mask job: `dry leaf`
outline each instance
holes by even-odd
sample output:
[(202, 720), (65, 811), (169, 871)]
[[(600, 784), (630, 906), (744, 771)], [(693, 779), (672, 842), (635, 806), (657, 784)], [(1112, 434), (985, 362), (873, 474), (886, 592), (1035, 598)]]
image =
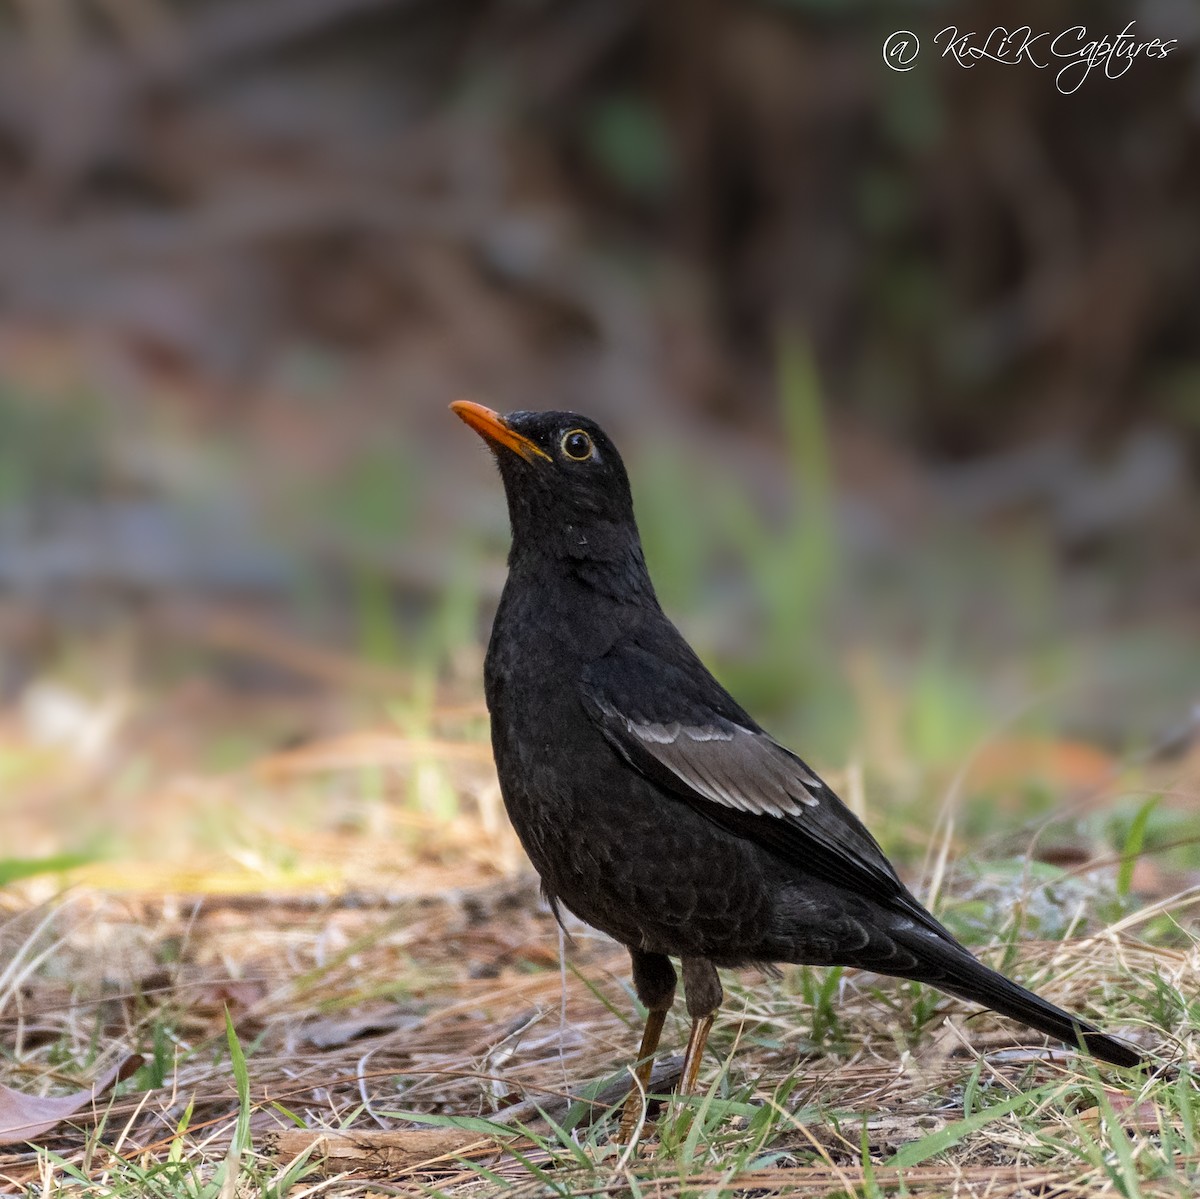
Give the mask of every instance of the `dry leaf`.
[(979, 788), (1007, 786), (1023, 782), (1032, 776), (1044, 779), (1055, 787), (1063, 790), (1090, 792), (1101, 789), (1111, 779), (1118, 764), (1114, 758), (1101, 748), (1080, 741), (1013, 737), (995, 741), (983, 747), (969, 766), (969, 784)]
[[(284, 1161), (293, 1160), (302, 1153), (310, 1151), (323, 1174), (349, 1174), (360, 1177), (391, 1177), (417, 1169), (426, 1170), (438, 1163), (453, 1165), (458, 1158), (495, 1155), (505, 1144), (492, 1136), (455, 1129), (423, 1129), (367, 1130), (356, 1132), (340, 1132), (324, 1130), (286, 1129), (270, 1135), (264, 1143), (264, 1152)], [(526, 1147), (532, 1143), (516, 1137), (518, 1143)]]
[[(1126, 1130), (1141, 1132), (1154, 1132), (1159, 1130), (1163, 1123), (1161, 1111), (1157, 1104), (1147, 1100), (1139, 1101), (1124, 1092), (1106, 1089), (1105, 1094), (1114, 1114)], [(1093, 1106), (1079, 1113), (1079, 1120), (1090, 1123), (1099, 1123), (1103, 1117), (1102, 1109), (1098, 1106)]]
[(131, 1076), (143, 1063), (144, 1059), (139, 1055), (129, 1055), (99, 1078), (92, 1088), (64, 1096), (32, 1096), (0, 1084), (0, 1145), (18, 1144), (34, 1140), (66, 1120), (83, 1112), (115, 1084)]
[(408, 1013), (377, 1012), (368, 1015), (338, 1019), (328, 1018), (318, 1019), (305, 1023), (299, 1031), (304, 1040), (318, 1048), (327, 1049), (341, 1046), (363, 1037), (385, 1034), (419, 1026), (422, 1022), (421, 1018)]

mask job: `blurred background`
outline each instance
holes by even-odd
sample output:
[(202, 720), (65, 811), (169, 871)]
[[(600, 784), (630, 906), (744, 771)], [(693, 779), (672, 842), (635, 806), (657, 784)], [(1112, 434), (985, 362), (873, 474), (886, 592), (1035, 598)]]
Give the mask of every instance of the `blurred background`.
[[(1200, 679), (1200, 10), (1183, 0), (1039, 3), (1019, 15), (1039, 29), (1178, 38), (1172, 54), (1060, 95), (1050, 69), (940, 59), (933, 34), (1017, 24), (1013, 5), (806, 0), (438, 0), (0, 0), (0, 881), (64, 873), (116, 889), (423, 889), (519, 870), (491, 774), (479, 670), (506, 554), (507, 520), (487, 451), (445, 409), (463, 395), (499, 408), (574, 408), (601, 420), (625, 452), (649, 559), (665, 607), (748, 707), (836, 783), (915, 876), (935, 832), (1027, 876), (1031, 846), (1046, 879), (1070, 888), (1089, 864), (1153, 848), (1105, 877), (1119, 895), (1162, 895), (1200, 879), (1200, 756), (1192, 738)], [(899, 27), (923, 43), (912, 71), (889, 71), (881, 45)]]

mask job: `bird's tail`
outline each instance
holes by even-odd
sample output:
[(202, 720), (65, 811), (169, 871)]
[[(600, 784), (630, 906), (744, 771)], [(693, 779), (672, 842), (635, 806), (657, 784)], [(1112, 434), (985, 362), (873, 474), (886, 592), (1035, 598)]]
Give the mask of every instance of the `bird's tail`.
[(957, 997), (977, 1003), (1075, 1047), (1080, 1047), (1101, 1060), (1118, 1066), (1131, 1067), (1145, 1064), (1146, 1058), (1128, 1043), (1102, 1032), (1089, 1022), (1065, 1011), (981, 963), (954, 940), (930, 936), (929, 929), (922, 929), (913, 936), (902, 939), (932, 967), (925, 981)]
[(948, 978), (939, 985), (952, 994), (981, 1004), (995, 1011), (1073, 1046), (1081, 1046), (1095, 1057), (1118, 1066), (1131, 1067), (1143, 1064), (1145, 1057), (1126, 1042), (1104, 1033), (1088, 1022), (1061, 1009), (996, 972), (975, 962), (977, 973), (959, 983)]

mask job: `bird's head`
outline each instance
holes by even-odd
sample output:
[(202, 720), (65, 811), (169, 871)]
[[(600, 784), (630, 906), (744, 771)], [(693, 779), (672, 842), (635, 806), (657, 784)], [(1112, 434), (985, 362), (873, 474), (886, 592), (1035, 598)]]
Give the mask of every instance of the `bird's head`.
[(450, 408), (487, 441), (496, 458), (504, 484), (513, 532), (515, 553), (535, 550), (578, 559), (614, 559), (639, 546), (628, 477), (616, 447), (594, 421), (575, 413), (556, 411), (500, 414), (470, 401), (456, 401)]

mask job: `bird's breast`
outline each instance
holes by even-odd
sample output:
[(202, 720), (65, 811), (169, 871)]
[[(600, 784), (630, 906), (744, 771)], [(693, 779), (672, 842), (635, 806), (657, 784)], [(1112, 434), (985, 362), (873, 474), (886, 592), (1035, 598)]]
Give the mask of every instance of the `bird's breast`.
[(531, 604), (523, 587), (514, 598), (506, 593), (496, 619), (484, 669), (498, 777), (510, 819), (546, 889), (579, 917), (624, 943), (661, 952), (695, 954), (731, 962), (758, 939), (766, 925), (769, 899), (755, 847), (722, 831), (642, 775), (612, 748), (581, 703), (582, 673), (614, 633), (601, 612), (585, 613), (574, 626), (547, 628), (546, 607)]

